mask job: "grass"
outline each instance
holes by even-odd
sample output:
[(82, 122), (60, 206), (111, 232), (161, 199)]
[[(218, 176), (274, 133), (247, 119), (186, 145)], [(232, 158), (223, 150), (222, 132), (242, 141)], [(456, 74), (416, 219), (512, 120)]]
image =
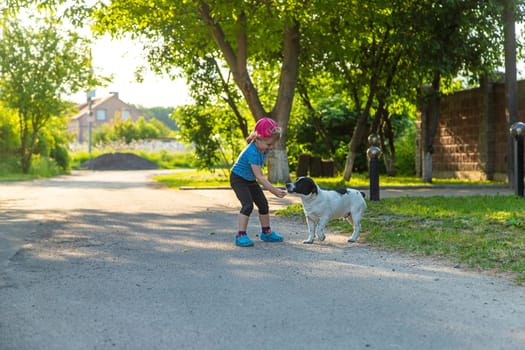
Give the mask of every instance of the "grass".
[(40, 176), (33, 174), (10, 173), (9, 173), (0, 173), (0, 182), (10, 182), (23, 181), (27, 181), (39, 178)]
[[(173, 188), (179, 188), (185, 186), (199, 187), (208, 186), (229, 186), (229, 180), (224, 170), (218, 170), (214, 173), (203, 171), (188, 170), (183, 172), (177, 172), (173, 174), (162, 176), (157, 176), (155, 179)], [(424, 183), (419, 178), (411, 177), (392, 177), (382, 176), (380, 179), (380, 186), (426, 186), (430, 187), (438, 185), (490, 185), (503, 184), (502, 182), (484, 181), (479, 181), (475, 182), (471, 181), (454, 179), (435, 179), (433, 183)], [(314, 178), (321, 188), (334, 189), (341, 186), (354, 187), (369, 186), (369, 179), (366, 175), (360, 174), (354, 174), (349, 182), (342, 181), (341, 177), (325, 178)], [(276, 186), (284, 186), (284, 183), (277, 183)]]
[[(363, 224), (361, 236), (363, 240), (375, 248), (407, 252), (428, 256), (448, 258), (459, 264), (485, 271), (495, 271), (512, 275), (517, 284), (524, 284), (525, 278), (525, 199), (515, 196), (497, 196), (441, 197), (412, 197), (386, 198), (376, 202), (368, 202), (368, 208)], [(293, 205), (279, 212), (276, 215), (302, 218), (304, 214), (300, 205)], [(332, 227), (337, 231), (351, 232), (351, 226), (342, 220), (331, 222)]]
[(208, 187), (229, 186), (229, 179), (224, 173), (211, 173), (207, 171), (189, 170), (185, 170), (183, 171), (179, 171), (173, 174), (167, 175), (159, 175), (154, 177), (155, 180), (160, 182), (171, 188), (178, 188), (187, 186), (192, 187)]

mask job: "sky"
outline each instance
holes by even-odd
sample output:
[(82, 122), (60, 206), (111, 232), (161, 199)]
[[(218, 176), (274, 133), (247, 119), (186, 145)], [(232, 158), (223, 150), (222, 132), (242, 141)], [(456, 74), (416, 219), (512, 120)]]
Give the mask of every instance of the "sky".
[[(140, 43), (136, 43), (129, 39), (113, 40), (108, 36), (104, 36), (92, 45), (92, 56), (95, 73), (104, 76), (113, 76), (112, 81), (105, 87), (99, 87), (95, 89), (95, 97), (105, 97), (111, 92), (118, 92), (121, 100), (129, 104), (140, 105), (146, 107), (174, 107), (185, 104), (192, 103), (184, 79), (172, 81), (167, 77), (160, 77), (149, 71), (145, 72), (143, 83), (138, 83), (135, 78), (135, 69), (141, 65), (147, 66)], [(87, 98), (87, 91), (68, 96), (68, 100), (79, 103), (85, 102)]]

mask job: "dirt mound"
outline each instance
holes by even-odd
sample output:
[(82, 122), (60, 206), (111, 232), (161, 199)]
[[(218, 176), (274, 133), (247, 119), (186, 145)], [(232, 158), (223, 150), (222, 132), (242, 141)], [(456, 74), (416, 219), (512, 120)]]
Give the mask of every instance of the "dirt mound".
[(105, 154), (85, 162), (80, 165), (80, 169), (99, 170), (143, 170), (158, 169), (157, 164), (131, 153), (111, 153), (109, 154)]

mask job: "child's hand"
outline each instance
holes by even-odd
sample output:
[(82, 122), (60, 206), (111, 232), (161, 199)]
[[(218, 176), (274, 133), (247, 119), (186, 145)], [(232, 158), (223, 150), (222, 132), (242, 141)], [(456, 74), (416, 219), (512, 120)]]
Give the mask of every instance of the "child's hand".
[(274, 187), (272, 190), (272, 194), (279, 198), (282, 198), (287, 195), (287, 192), (278, 188)]

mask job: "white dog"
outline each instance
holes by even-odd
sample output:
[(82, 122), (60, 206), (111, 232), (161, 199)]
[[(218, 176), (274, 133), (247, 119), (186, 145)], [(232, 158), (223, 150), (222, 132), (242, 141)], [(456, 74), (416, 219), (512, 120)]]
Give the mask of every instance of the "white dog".
[(354, 229), (352, 236), (348, 240), (348, 242), (354, 242), (357, 240), (361, 226), (361, 221), (365, 210), (367, 206), (364, 198), (364, 194), (354, 189), (346, 188), (335, 190), (323, 190), (315, 183), (313, 179), (306, 177), (300, 177), (295, 182), (286, 184), (287, 191), (290, 193), (296, 193), (301, 197), (303, 208), (306, 218), (309, 231), (309, 237), (302, 242), (308, 244), (313, 243), (316, 232), (320, 241), (325, 240), (324, 229), (325, 225), (332, 219), (345, 217)]

